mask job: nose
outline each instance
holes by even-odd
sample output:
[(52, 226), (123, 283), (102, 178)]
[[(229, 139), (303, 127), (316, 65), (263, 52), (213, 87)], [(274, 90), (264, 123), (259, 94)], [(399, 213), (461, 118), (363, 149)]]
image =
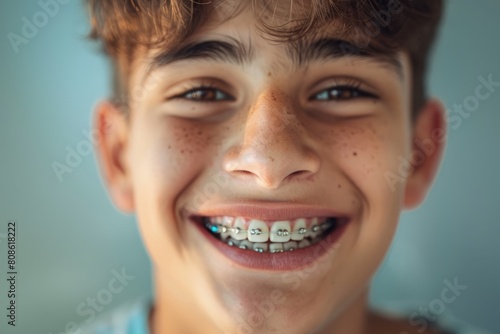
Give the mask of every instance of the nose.
[(320, 163), (319, 156), (311, 149), (306, 140), (306, 131), (294, 112), (291, 99), (284, 94), (273, 91), (269, 91), (261, 93), (251, 108), (245, 120), (243, 139), (241, 143), (230, 148), (225, 155), (223, 163), (225, 171), (238, 178), (257, 182), (260, 186), (270, 189), (276, 189), (285, 182), (293, 180), (307, 179), (315, 175), (319, 169)]

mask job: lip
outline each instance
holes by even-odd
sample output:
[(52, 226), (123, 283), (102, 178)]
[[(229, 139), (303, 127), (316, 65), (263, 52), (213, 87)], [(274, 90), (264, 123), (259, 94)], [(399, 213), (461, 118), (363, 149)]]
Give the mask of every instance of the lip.
[[(186, 218), (210, 243), (215, 249), (234, 264), (243, 268), (264, 271), (294, 271), (306, 269), (326, 260), (334, 254), (339, 240), (349, 225), (351, 219), (346, 215), (328, 209), (294, 204), (290, 205), (272, 203), (270, 204), (250, 204), (213, 207), (209, 209), (194, 213), (184, 213)], [(231, 246), (213, 236), (199, 221), (199, 216), (234, 216), (232, 215), (264, 220), (289, 220), (295, 218), (320, 217), (318, 216), (342, 217), (339, 227), (320, 241), (310, 246), (292, 251), (279, 253), (260, 253)]]
[(255, 203), (250, 204), (229, 204), (214, 206), (208, 209), (203, 209), (195, 213), (196, 215), (203, 216), (224, 216), (243, 217), (249, 219), (255, 219), (268, 222), (284, 220), (293, 220), (297, 218), (324, 217), (344, 217), (348, 216), (347, 214), (321, 207), (292, 203)]

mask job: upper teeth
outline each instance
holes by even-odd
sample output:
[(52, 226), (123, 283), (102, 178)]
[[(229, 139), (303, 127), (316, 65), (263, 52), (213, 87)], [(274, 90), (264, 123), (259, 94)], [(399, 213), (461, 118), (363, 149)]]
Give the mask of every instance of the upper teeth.
[(212, 232), (221, 234), (222, 240), (230, 236), (233, 240), (243, 240), (247, 239), (251, 242), (263, 243), (268, 241), (285, 243), (291, 240), (300, 241), (308, 236), (312, 238), (317, 236), (328, 227), (327, 217), (299, 218), (292, 221), (274, 221), (270, 226), (263, 221), (254, 219), (247, 220), (242, 217), (233, 217), (220, 216), (216, 217), (208, 217), (208, 222), (207, 226)]

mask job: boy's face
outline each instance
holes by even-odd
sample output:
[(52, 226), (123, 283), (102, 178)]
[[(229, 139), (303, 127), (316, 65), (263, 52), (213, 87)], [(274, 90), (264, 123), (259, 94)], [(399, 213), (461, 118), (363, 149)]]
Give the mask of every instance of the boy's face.
[[(154, 263), (158, 299), (175, 300), (176, 312), (202, 324), (207, 319), (215, 319), (218, 326), (228, 330), (233, 326), (261, 331), (279, 328), (281, 332), (309, 332), (324, 325), (364, 293), (370, 278), (380, 263), (392, 239), (402, 207), (417, 205), (424, 195), (437, 167), (443, 144), (434, 141), (434, 148), (407, 176), (408, 167), (405, 163), (415, 151), (415, 140), (433, 139), (432, 130), (442, 126), (442, 108), (435, 102), (428, 103), (415, 123), (410, 122), (411, 80), (408, 56), (401, 52), (397, 61), (370, 57), (346, 57), (342, 52), (336, 53), (334, 43), (324, 43), (321, 50), (308, 45), (320, 37), (335, 38), (333, 26), (330, 35), (305, 37), (302, 48), (269, 42), (258, 33), (252, 9), (248, 8), (232, 19), (221, 23), (215, 18), (181, 45), (218, 40), (226, 45), (207, 44), (195, 52), (158, 55), (164, 50), (151, 50), (136, 60), (131, 77), (130, 117), (128, 121), (108, 103), (100, 106), (97, 121), (99, 128), (109, 121), (114, 126), (101, 137), (100, 150), (105, 176), (115, 201), (122, 210), (136, 212), (145, 243)], [(191, 215), (242, 217), (247, 219), (270, 220), (266, 224), (271, 227), (274, 220), (289, 220), (293, 223), (297, 218), (332, 217), (347, 222), (311, 246), (281, 253), (259, 252), (228, 246), (204, 229), (201, 223), (187, 218)], [(292, 50), (301, 54), (291, 58)]]

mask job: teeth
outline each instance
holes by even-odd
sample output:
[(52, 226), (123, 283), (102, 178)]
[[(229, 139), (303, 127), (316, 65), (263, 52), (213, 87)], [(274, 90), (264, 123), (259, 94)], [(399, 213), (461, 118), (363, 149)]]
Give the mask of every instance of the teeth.
[(291, 241), (286, 243), (283, 245), (284, 250), (287, 251), (296, 250), (298, 247), (298, 243), (295, 241)]
[(253, 247), (253, 251), (254, 250), (258, 252), (267, 252), (268, 250), (268, 244), (266, 243), (254, 243)]
[(317, 237), (320, 233), (322, 231), (319, 225), (318, 224), (318, 218), (315, 217), (311, 219), (312, 226), (313, 227), (309, 229), (305, 235), (305, 236), (310, 238), (313, 239)]
[(295, 240), (299, 241), (304, 239), (306, 232), (306, 221), (304, 218), (300, 218), (295, 221), (295, 223), (291, 236), (291, 240)]
[(239, 240), (234, 240), (236, 239), (229, 238), (229, 240), (227, 242), (228, 245), (231, 246), (237, 246), (235, 247), (239, 246), (240, 242)]
[(244, 218), (240, 217), (239, 217), (237, 218), (236, 218), (232, 229), (230, 234), (232, 238), (238, 240), (242, 240), (247, 239), (247, 234), (245, 230), (245, 222)]
[(298, 248), (304, 248), (309, 246), (312, 244), (307, 240), (305, 239), (301, 241), (298, 244)]
[[(259, 220), (253, 219), (249, 221), (243, 217), (217, 216), (219, 217), (207, 217), (204, 222), (207, 229), (231, 246), (251, 250), (258, 252), (269, 252), (274, 253), (286, 251), (291, 251), (310, 246), (322, 239), (321, 235), (331, 226), (337, 222), (329, 222), (326, 217), (304, 218), (298, 218), (292, 223), (289, 221), (276, 221), (269, 227), (266, 222)], [(290, 228), (293, 223), (293, 230)]]
[(226, 216), (221, 219), (221, 224), (223, 225), (221, 229), (221, 239), (223, 240), (225, 240), (231, 235), (230, 228), (228, 227), (232, 226), (234, 219), (235, 218), (231, 217)]
[(269, 251), (272, 253), (283, 252), (283, 245), (280, 243), (271, 243), (269, 246)]
[(241, 241), (238, 247), (242, 249), (253, 249), (253, 245), (250, 241), (246, 240), (242, 240), (244, 241)]
[(247, 236), (249, 241), (254, 242), (261, 242), (259, 243), (267, 242), (269, 238), (269, 229), (267, 225), (262, 221), (256, 220), (251, 220), (248, 229)]
[(287, 221), (277, 221), (272, 225), (271, 230), (270, 240), (273, 242), (286, 242), (290, 240), (290, 230), (291, 232), (290, 223)]

